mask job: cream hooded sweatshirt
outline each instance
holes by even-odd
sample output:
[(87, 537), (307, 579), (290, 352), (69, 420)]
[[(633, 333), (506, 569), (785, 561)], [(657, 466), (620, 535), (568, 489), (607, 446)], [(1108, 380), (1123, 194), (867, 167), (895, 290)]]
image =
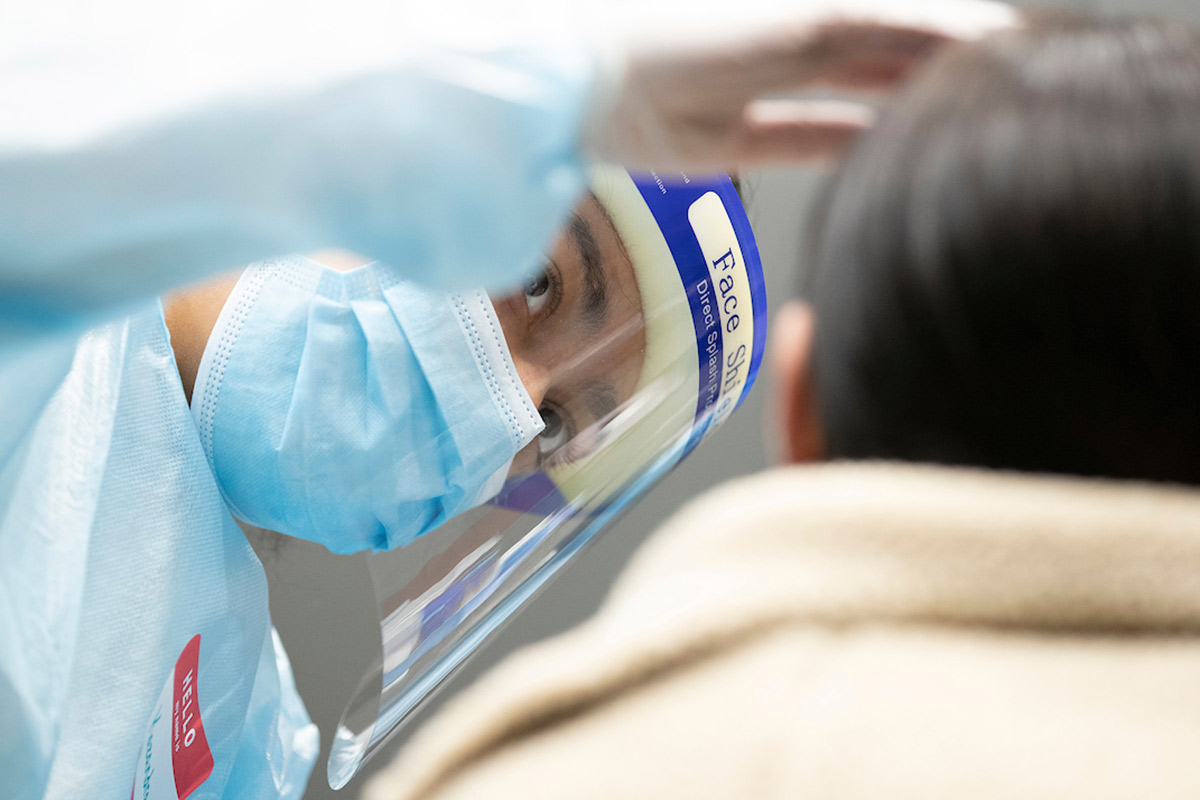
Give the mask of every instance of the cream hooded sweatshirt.
[(883, 464), (787, 468), (731, 483), (695, 501), (661, 529), (634, 561), (596, 617), (577, 629), (516, 655), (450, 704), (367, 789), (368, 800), (543, 798), (787, 798), (923, 800), (1200, 798), (1200, 492), (1172, 487)]

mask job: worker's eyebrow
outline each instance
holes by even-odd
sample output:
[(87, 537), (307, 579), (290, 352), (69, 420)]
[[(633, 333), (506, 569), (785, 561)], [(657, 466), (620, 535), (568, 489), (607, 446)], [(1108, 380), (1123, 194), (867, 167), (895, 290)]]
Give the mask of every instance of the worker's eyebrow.
[(584, 287), (581, 311), (581, 317), (590, 333), (598, 333), (604, 326), (607, 320), (608, 312), (607, 278), (601, 262), (601, 252), (590, 226), (579, 214), (575, 213), (571, 218), (568, 231), (579, 253), (583, 269), (583, 279)]

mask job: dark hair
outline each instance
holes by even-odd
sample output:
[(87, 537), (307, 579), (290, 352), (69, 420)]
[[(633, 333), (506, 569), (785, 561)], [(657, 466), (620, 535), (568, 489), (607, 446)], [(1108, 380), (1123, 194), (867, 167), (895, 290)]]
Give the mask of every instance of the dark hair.
[(1049, 22), (941, 53), (895, 100), (850, 153), (828, 187), (816, 217), (812, 296), (817, 316), (813, 377), (830, 456), (877, 457), (1036, 471), (1200, 483), (1200, 39), (1181, 23), (1146, 21), (1075, 20)]

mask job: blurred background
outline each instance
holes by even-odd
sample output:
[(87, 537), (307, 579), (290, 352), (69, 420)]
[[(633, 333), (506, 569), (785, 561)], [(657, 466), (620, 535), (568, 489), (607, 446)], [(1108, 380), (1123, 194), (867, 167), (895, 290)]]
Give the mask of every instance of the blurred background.
[[(322, 751), (305, 797), (309, 800), (357, 797), (366, 777), (389, 761), (410, 734), (399, 733), (341, 793), (330, 790), (325, 779), (325, 766), (334, 729), (365, 668), (379, 648), (378, 616), (363, 556), (334, 556), (318, 545), (296, 540), (281, 548), (276, 541), (263, 539), (253, 542), (265, 561), (270, 586), (272, 615), (293, 662), (297, 686), (321, 732)], [(730, 478), (759, 471), (773, 463), (773, 446), (764, 438), (767, 424), (766, 385), (771, 377), (764, 372), (742, 408), (681, 465), (645, 495), (552, 582), (427, 704), (407, 730), (415, 730), (429, 713), (513, 650), (572, 627), (595, 612), (617, 574), (647, 536), (689, 499)], [(743, 191), (764, 265), (770, 309), (796, 295), (803, 269), (808, 214), (826, 171), (816, 168), (748, 172), (742, 175)], [(1055, 0), (1051, 2), (1017, 2), (1023, 9), (1074, 9), (1105, 14), (1168, 15), (1200, 25), (1200, 0)]]

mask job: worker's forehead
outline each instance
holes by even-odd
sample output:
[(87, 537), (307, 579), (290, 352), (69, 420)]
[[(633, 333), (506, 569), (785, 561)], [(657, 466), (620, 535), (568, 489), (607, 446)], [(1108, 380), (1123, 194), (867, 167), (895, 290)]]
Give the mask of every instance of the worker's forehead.
[(552, 256), (559, 264), (576, 271), (577, 290), (574, 297), (573, 319), (577, 329), (573, 338), (586, 349), (595, 371), (621, 373), (612, 375), (615, 383), (622, 384), (620, 394), (625, 397), (631, 392), (641, 363), (644, 346), (644, 323), (642, 302), (636, 274), (627, 247), (606, 210), (593, 194), (584, 197), (570, 216)]
[[(594, 288), (599, 289), (599, 282), (603, 280), (608, 309), (618, 315), (641, 316), (643, 312), (641, 296), (628, 245), (622, 237), (604, 206), (594, 194), (588, 193), (572, 215), (567, 232), (582, 261), (585, 269), (591, 272), (596, 284)], [(599, 322), (593, 317), (589, 322)]]
[(584, 196), (571, 215), (550, 257), (564, 274), (565, 291), (569, 296), (564, 319), (571, 329), (558, 332), (558, 339), (542, 350), (551, 359), (554, 372), (551, 394), (582, 423), (592, 424), (606, 417), (633, 394), (642, 368), (645, 345), (645, 333), (640, 291), (627, 249), (608, 214), (593, 195)]

